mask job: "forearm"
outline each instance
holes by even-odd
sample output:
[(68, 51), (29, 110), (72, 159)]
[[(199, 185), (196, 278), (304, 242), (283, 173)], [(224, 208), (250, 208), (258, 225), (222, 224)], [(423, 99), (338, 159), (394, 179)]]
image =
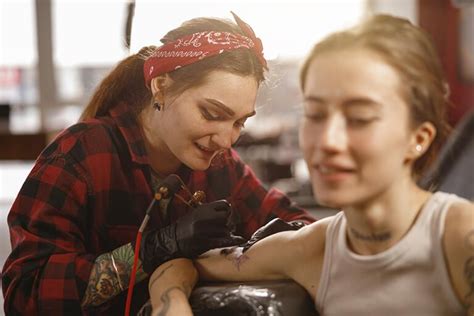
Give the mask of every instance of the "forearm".
[[(107, 301), (128, 288), (130, 278), (134, 259), (134, 250), (131, 244), (129, 243), (108, 253), (105, 253), (97, 257), (92, 268), (88, 284), (82, 302), (82, 307), (97, 306)], [(140, 261), (138, 261), (136, 280), (138, 282), (146, 278), (146, 273), (142, 270)]]
[(157, 268), (150, 278), (149, 285), (149, 289), (150, 297), (153, 309), (152, 315), (192, 315), (192, 311), (188, 302), (188, 298), (198, 278), (197, 272), (190, 260), (181, 258), (170, 261)]

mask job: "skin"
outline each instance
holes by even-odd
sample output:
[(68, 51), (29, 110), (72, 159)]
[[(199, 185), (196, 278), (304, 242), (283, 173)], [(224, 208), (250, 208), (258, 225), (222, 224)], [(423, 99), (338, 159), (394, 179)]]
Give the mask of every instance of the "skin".
[(255, 107), (258, 85), (254, 77), (249, 76), (245, 77), (222, 71), (214, 71), (208, 76), (203, 84), (197, 87), (189, 89), (177, 96), (166, 94), (166, 88), (172, 83), (169, 77), (153, 79), (151, 87), (155, 97), (162, 106), (162, 111), (157, 111), (151, 106), (144, 110), (140, 116), (141, 123), (152, 168), (160, 174), (169, 174), (175, 172), (182, 163), (194, 170), (205, 170), (209, 167), (212, 160), (219, 152), (230, 148), (232, 144), (236, 142), (247, 119), (255, 114)]
[[(171, 315), (192, 315), (192, 312), (187, 300), (192, 290), (198, 279), (197, 271), (194, 268), (191, 260), (180, 258), (164, 264), (155, 270), (150, 278), (149, 285), (150, 296), (157, 298), (159, 300), (152, 300), (153, 311), (152, 316)], [(174, 285), (164, 288), (156, 286), (154, 284), (169, 284), (171, 283)]]
[[(152, 168), (161, 175), (167, 175), (176, 171), (183, 163), (194, 170), (205, 170), (209, 167), (212, 160), (218, 153), (231, 147), (238, 139), (247, 119), (255, 114), (255, 102), (257, 94), (258, 84), (254, 77), (248, 76), (241, 76), (221, 71), (215, 71), (210, 74), (202, 85), (187, 90), (177, 96), (165, 94), (166, 88), (172, 81), (167, 77), (153, 79), (151, 86), (152, 91), (162, 106), (161, 111), (157, 111), (150, 105), (139, 115), (139, 120), (145, 139), (145, 143)], [(92, 269), (88, 285), (82, 303), (83, 307), (100, 305), (128, 288), (134, 252), (130, 243), (112, 251), (101, 255), (97, 258)], [(140, 263), (135, 280), (138, 282), (146, 278)], [(116, 270), (111, 259), (111, 253), (114, 257)]]
[[(436, 133), (432, 124), (425, 122), (411, 127), (408, 107), (400, 92), (401, 84), (397, 72), (380, 57), (369, 51), (358, 50), (327, 52), (314, 58), (310, 66), (304, 90), (304, 116), (300, 132), (300, 146), (309, 169), (315, 195), (325, 204), (343, 208), (348, 222), (347, 236), (350, 249), (359, 255), (370, 255), (380, 253), (397, 243), (414, 223), (421, 208), (431, 194), (418, 187), (411, 175), (412, 164), (428, 148)], [(311, 297), (315, 300), (324, 258), (325, 234), (330, 218), (326, 218), (296, 231), (283, 232), (268, 237), (255, 244), (244, 255), (238, 247), (226, 251), (212, 250), (195, 261), (195, 267), (204, 280), (244, 281), (276, 279), (293, 279), (307, 290)], [(474, 204), (467, 202), (453, 204), (446, 217), (445, 230), (442, 240), (450, 278), (455, 292), (470, 316), (474, 313), (474, 219)], [(416, 149), (417, 143), (423, 147), (421, 151)]]
[[(350, 221), (349, 240), (361, 254), (371, 254), (385, 250), (397, 242), (413, 222), (419, 210), (430, 194), (417, 187), (411, 176), (412, 163), (424, 152), (415, 150), (417, 143), (426, 149), (435, 135), (435, 129), (431, 123), (422, 123), (415, 129), (410, 128), (409, 119), (409, 109), (402, 97), (398, 73), (374, 53), (362, 50), (351, 50), (324, 54), (316, 58), (309, 67), (304, 94), (304, 115), (300, 131), (300, 146), (309, 171), (314, 193), (320, 203), (337, 208), (342, 208)], [(355, 236), (382, 239), (380, 243), (361, 242), (364, 238), (352, 238)]]

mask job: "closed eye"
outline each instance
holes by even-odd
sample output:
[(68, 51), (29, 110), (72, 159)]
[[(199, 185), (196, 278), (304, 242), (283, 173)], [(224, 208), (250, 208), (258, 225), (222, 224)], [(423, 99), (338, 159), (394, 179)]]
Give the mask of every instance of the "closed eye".
[(205, 108), (201, 108), (201, 112), (203, 116), (206, 120), (214, 121), (223, 119), (223, 117), (222, 116), (217, 114), (213, 114)]
[(354, 117), (352, 118), (348, 118), (347, 121), (348, 122), (350, 126), (358, 127), (362, 127), (366, 126), (375, 121), (379, 118), (375, 117), (365, 118), (360, 118)]

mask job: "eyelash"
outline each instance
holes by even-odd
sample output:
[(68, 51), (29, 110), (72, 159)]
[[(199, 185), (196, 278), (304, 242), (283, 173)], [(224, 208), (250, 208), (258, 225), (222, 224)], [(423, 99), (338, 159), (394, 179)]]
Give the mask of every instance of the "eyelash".
[[(377, 119), (378, 118), (347, 118), (347, 122), (352, 126), (359, 127), (365, 126), (371, 123)], [(312, 121), (316, 122), (317, 123), (324, 121), (326, 119), (326, 115), (324, 114), (305, 114), (306, 117)]]
[[(204, 118), (205, 119), (211, 121), (216, 121), (222, 119), (222, 117), (220, 116), (213, 116), (209, 111), (205, 109), (201, 109), (202, 114)], [(236, 121), (235, 124), (239, 129), (241, 129), (245, 128), (245, 121), (243, 122)]]
[(222, 117), (218, 116), (213, 116), (209, 111), (205, 109), (201, 109), (202, 114), (205, 119), (207, 120), (211, 120), (213, 121), (218, 120)]

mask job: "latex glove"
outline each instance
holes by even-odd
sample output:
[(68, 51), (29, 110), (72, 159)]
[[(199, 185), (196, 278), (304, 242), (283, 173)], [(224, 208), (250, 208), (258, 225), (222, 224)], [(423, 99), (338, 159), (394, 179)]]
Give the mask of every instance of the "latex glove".
[(243, 245), (243, 252), (247, 251), (252, 245), (265, 238), (269, 236), (282, 231), (297, 230), (301, 228), (306, 225), (304, 223), (299, 221), (295, 221), (287, 222), (279, 218), (275, 218), (269, 222), (265, 225), (256, 230), (249, 240)]
[(140, 256), (143, 266), (143, 270), (147, 273), (151, 273), (161, 264), (172, 259), (183, 257), (184, 258), (194, 258), (210, 249), (238, 245), (246, 241), (241, 237), (233, 235), (227, 225), (228, 218), (231, 212), (231, 206), (226, 200), (219, 200), (213, 202), (199, 205), (191, 212), (180, 218), (174, 223), (166, 227), (146, 232), (143, 234), (142, 241), (140, 248)]

